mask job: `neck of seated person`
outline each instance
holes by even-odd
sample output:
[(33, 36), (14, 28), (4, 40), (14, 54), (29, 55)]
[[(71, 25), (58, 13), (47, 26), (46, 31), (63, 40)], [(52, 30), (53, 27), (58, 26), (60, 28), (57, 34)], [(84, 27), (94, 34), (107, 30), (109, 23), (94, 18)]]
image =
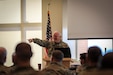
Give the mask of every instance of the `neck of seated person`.
[(26, 61), (26, 62), (19, 61), (18, 63), (17, 61), (17, 66), (23, 67), (30, 66), (30, 61)]
[(95, 62), (88, 62), (88, 66), (91, 67), (97, 67), (97, 63)]
[(51, 63), (55, 63), (53, 62), (57, 63), (62, 64), (62, 61), (56, 60), (57, 59), (53, 59), (52, 58)]

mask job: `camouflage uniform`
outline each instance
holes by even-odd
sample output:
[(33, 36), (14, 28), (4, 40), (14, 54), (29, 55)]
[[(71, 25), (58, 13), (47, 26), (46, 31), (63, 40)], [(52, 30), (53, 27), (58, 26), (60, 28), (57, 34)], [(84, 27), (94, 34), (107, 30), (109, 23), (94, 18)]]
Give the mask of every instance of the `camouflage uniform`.
[(7, 75), (9, 72), (9, 68), (3, 65), (0, 65), (0, 75)]
[(66, 68), (60, 63), (56, 62), (53, 62), (51, 63), (44, 69), (41, 71), (45, 74), (43, 75), (73, 75), (70, 70), (69, 70)]
[(86, 69), (82, 70), (78, 75), (96, 75), (98, 74), (94, 74), (98, 71), (98, 69), (96, 66), (92, 66), (92, 67), (87, 66)]
[(82, 64), (84, 65), (77, 66), (76, 71), (77, 74), (80, 73), (80, 72), (85, 70), (88, 66), (86, 64)]
[(15, 68), (14, 66), (12, 70), (11, 68), (9, 75), (41, 75), (36, 73), (39, 71), (35, 71), (32, 67), (28, 66), (30, 67), (19, 67), (15, 66)]
[(33, 42), (43, 47), (46, 47), (48, 51), (48, 56), (50, 57), (51, 54), (55, 48), (69, 48), (68, 44), (62, 41), (58, 43), (56, 43), (53, 41), (49, 42), (51, 41), (41, 40), (37, 38), (36, 38), (32, 40), (34, 41)]

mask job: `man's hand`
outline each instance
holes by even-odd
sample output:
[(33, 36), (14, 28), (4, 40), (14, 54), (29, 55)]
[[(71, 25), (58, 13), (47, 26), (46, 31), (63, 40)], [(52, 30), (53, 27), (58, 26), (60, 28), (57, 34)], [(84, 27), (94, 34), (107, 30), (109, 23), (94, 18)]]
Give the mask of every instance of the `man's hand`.
[(28, 39), (29, 43), (33, 42), (33, 39)]

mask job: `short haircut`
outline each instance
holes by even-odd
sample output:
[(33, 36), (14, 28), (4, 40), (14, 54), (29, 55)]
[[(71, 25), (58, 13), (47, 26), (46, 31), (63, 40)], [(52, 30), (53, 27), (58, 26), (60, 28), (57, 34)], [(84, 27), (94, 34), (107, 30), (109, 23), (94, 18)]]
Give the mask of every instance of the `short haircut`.
[(61, 33), (57, 31), (55, 31), (53, 35), (57, 35), (61, 36)]
[(100, 57), (101, 55), (102, 57), (101, 49), (97, 46), (91, 46), (93, 47), (89, 47), (88, 52), (88, 59), (93, 62), (98, 62), (98, 61)]
[(15, 49), (15, 52), (18, 58), (23, 61), (30, 60), (31, 56), (32, 56), (32, 52), (31, 47), (28, 43), (22, 42), (18, 44), (17, 45)]
[[(7, 51), (6, 50), (4, 47), (0, 47), (0, 63), (4, 63), (6, 60)], [(4, 59), (5, 59), (5, 60), (4, 61)]]
[(87, 53), (81, 53), (80, 55), (80, 59), (82, 59), (86, 60), (86, 57)]
[(59, 50), (54, 50), (52, 53), (52, 58), (58, 61), (62, 61), (64, 57), (64, 54)]
[(106, 54), (103, 56), (103, 58), (101, 64), (102, 69), (113, 69), (113, 52), (111, 52)]

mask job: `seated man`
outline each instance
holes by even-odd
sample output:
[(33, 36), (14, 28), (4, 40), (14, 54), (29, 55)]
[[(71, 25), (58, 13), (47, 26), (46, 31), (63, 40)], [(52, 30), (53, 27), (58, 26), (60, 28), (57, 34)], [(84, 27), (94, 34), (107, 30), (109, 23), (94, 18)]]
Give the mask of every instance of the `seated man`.
[(100, 70), (99, 69), (98, 75), (113, 75), (113, 52), (108, 52), (110, 53), (106, 53), (103, 57), (101, 61), (101, 65)]
[(7, 66), (4, 65), (5, 61), (6, 63), (6, 58), (7, 52), (5, 48), (4, 47), (0, 47), (0, 75), (6, 75), (7, 74), (9, 70)]
[(110, 53), (105, 54), (102, 59), (101, 64), (101, 69), (113, 69), (113, 52), (108, 52)]
[(15, 57), (16, 65), (17, 66), (13, 67), (13, 70), (12, 68), (9, 75), (37, 75), (35, 74), (39, 75), (41, 74), (37, 74), (38, 72), (33, 69), (30, 64), (30, 60), (33, 54), (32, 51), (31, 47), (28, 43), (22, 42), (18, 44), (17, 45), (15, 49)]
[(86, 62), (88, 62), (87, 59), (87, 53), (81, 53), (80, 56), (80, 61), (81, 65), (79, 66), (77, 66), (76, 72), (77, 74), (86, 69), (88, 63)]
[(79, 75), (97, 75), (96, 72), (97, 74), (98, 68), (98, 63), (100, 59), (101, 57), (102, 59), (102, 55), (101, 50), (98, 46), (93, 46), (88, 48), (88, 53), (87, 51), (88, 55), (88, 63), (86, 69), (80, 72)]
[(47, 67), (42, 70), (42, 72), (46, 75), (71, 75), (71, 71), (68, 70), (63, 66), (62, 61), (64, 57), (64, 55), (61, 51), (57, 50), (54, 50), (50, 58), (51, 58), (50, 63)]

